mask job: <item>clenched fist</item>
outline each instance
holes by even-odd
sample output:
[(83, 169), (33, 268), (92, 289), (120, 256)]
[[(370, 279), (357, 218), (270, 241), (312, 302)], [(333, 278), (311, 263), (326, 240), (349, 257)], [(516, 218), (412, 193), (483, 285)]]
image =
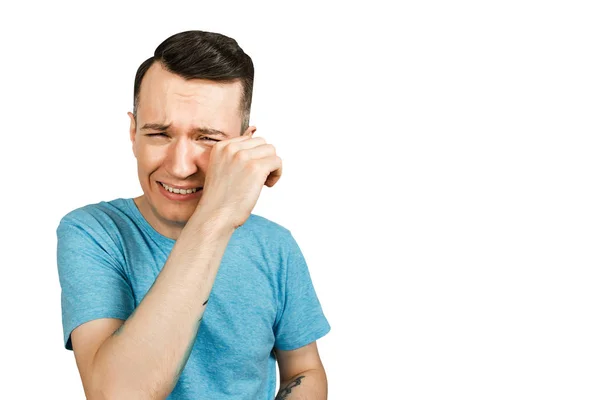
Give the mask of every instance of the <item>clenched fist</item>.
[(249, 127), (242, 136), (220, 141), (212, 147), (203, 190), (203, 194), (197, 209), (208, 209), (227, 221), (233, 228), (237, 228), (245, 223), (255, 206), (263, 186), (273, 187), (282, 175), (282, 159), (277, 156), (275, 147), (259, 137), (253, 137), (256, 127)]

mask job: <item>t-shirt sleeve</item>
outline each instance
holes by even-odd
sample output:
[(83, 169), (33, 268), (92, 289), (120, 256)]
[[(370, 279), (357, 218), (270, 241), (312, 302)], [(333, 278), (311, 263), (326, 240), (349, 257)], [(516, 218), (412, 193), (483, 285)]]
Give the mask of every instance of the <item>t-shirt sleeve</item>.
[(66, 349), (72, 350), (71, 333), (75, 328), (86, 322), (101, 318), (116, 318), (126, 320), (134, 310), (134, 301), (132, 289), (125, 275), (122, 263), (114, 256), (114, 249), (110, 249), (110, 239), (86, 225), (71, 222), (67, 222), (63, 219), (57, 229), (57, 259), (59, 279), (61, 287), (61, 299), (64, 345)]
[(287, 257), (284, 257), (284, 289), (281, 301), (282, 309), (275, 326), (275, 348), (282, 350), (293, 350), (311, 343), (327, 334), (330, 330), (330, 326), (324, 314), (313, 285), (305, 259), (296, 241), (290, 233), (287, 242)]

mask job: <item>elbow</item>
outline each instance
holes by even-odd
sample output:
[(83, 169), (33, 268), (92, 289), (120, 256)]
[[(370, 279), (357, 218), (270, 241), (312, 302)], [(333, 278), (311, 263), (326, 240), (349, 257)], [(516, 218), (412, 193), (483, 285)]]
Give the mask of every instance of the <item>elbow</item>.
[(158, 390), (148, 390), (119, 386), (112, 384), (106, 384), (102, 386), (99, 386), (93, 397), (88, 397), (88, 400), (164, 400), (168, 397), (169, 393), (163, 393)]
[(110, 378), (110, 377), (100, 371), (96, 371), (85, 391), (86, 397), (87, 400), (109, 400), (132, 399), (142, 398), (132, 396), (125, 390), (118, 385), (118, 381)]
[(157, 397), (143, 396), (138, 393), (133, 393), (127, 390), (106, 388), (108, 389), (101, 389), (93, 393), (94, 394), (86, 399), (91, 400), (123, 400), (127, 399), (136, 400), (151, 400), (158, 399)]
[(91, 374), (86, 376), (87, 375), (81, 374), (81, 376), (86, 400), (105, 400), (113, 398), (108, 393), (103, 384), (100, 374), (98, 374), (98, 368), (91, 368), (87, 370), (90, 371), (91, 369)]
[(101, 377), (93, 377), (92, 380), (87, 387), (84, 387), (87, 400), (109, 400), (118, 399), (124, 397), (118, 395), (118, 392), (103, 383)]
[(96, 364), (93, 370), (92, 376), (88, 386), (90, 391), (86, 390), (86, 396), (88, 400), (165, 400), (169, 395), (173, 388), (168, 386), (155, 374), (151, 377), (145, 377), (137, 371), (132, 373), (131, 368), (115, 367), (119, 364), (114, 362)]
[(85, 395), (87, 400), (107, 400), (116, 398), (117, 397), (112, 397), (105, 391), (98, 388), (85, 388), (84, 391), (85, 391)]

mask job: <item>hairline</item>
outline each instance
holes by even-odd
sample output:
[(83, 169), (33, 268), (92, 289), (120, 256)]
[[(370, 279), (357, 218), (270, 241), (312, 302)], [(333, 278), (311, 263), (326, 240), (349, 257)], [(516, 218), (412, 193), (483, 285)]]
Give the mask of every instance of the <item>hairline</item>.
[(160, 60), (154, 59), (153, 61), (144, 72), (140, 80), (138, 92), (134, 99), (134, 104), (133, 115), (137, 127), (137, 110), (139, 109), (140, 101), (140, 97), (143, 80), (146, 76), (147, 73), (154, 64), (157, 63), (166, 71), (177, 76), (182, 78), (186, 81), (197, 79), (201, 79), (219, 84), (238, 83), (241, 90), (240, 98), (238, 102), (238, 109), (242, 120), (241, 124), (240, 135), (249, 127), (249, 114), (244, 106), (246, 95), (242, 77), (239, 77), (231, 79), (222, 79), (217, 80), (205, 78), (187, 78), (170, 69)]

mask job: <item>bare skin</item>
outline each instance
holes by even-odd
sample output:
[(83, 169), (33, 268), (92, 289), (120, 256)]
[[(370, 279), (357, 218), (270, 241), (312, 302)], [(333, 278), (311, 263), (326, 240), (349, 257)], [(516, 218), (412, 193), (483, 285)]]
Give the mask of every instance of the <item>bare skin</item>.
[[(264, 185), (272, 188), (281, 177), (282, 163), (274, 148), (262, 138), (253, 137), (256, 127), (250, 127), (239, 137), (240, 115), (237, 105), (240, 93), (236, 83), (222, 84), (221, 89), (210, 82), (189, 82), (153, 67), (149, 80), (142, 83), (140, 110), (136, 120), (132, 118), (132, 140), (144, 196), (135, 200), (142, 214), (159, 233), (174, 238), (176, 242), (163, 268), (151, 288), (130, 317), (116, 329), (116, 320), (104, 319), (83, 324), (72, 332), (73, 346), (87, 398), (92, 399), (165, 399), (174, 388), (191, 352), (224, 252), (233, 232), (249, 218)], [(202, 186), (202, 193), (190, 200), (173, 200), (160, 189), (159, 182), (188, 187)], [(219, 141), (199, 140), (193, 127), (211, 125), (226, 133)], [(146, 121), (173, 122), (164, 136), (144, 136), (158, 132), (140, 130)], [(206, 111), (221, 100), (221, 107), (236, 106), (217, 115)]]
[[(261, 148), (263, 141), (257, 138), (252, 140), (249, 136), (232, 141), (229, 145), (219, 147), (212, 158), (215, 173), (208, 175), (203, 198), (198, 208), (182, 231), (161, 273), (134, 313), (125, 323), (120, 331), (106, 340), (95, 355), (93, 372), (100, 389), (111, 397), (119, 398), (124, 395), (128, 398), (164, 398), (171, 392), (188, 358), (206, 306), (196, 299), (203, 298), (208, 299), (226, 246), (235, 228), (242, 225), (248, 217), (269, 174), (280, 167), (280, 161), (265, 148)], [(219, 176), (229, 176), (229, 185), (219, 185)]]

